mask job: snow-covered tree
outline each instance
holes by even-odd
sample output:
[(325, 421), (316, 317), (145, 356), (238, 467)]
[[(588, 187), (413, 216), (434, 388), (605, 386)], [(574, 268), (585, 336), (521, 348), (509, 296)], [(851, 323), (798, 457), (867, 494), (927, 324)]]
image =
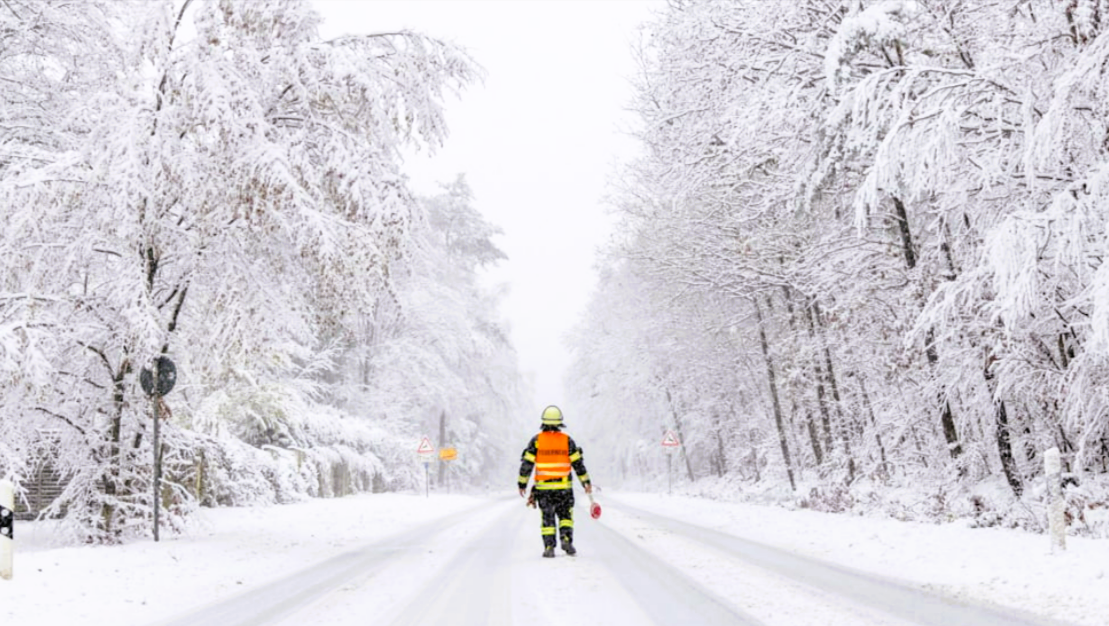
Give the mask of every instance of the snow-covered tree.
[(481, 271), (506, 258), (491, 239), (501, 232), (475, 209), (471, 190), (461, 175), (454, 182), (442, 186), (441, 194), (420, 199), (421, 217), (413, 227), (413, 251), (397, 275), (399, 314), (392, 326), (375, 341), (367, 364), (370, 372), (368, 394), (362, 397), (367, 410), (396, 410), (413, 416), (412, 427), (419, 427), (442, 447), (457, 447), (460, 458), (449, 463), (466, 480), (495, 480), (496, 472), (515, 459), (514, 451), (505, 450), (520, 414), (523, 391), (514, 349), (510, 345), (506, 326), (496, 316), (499, 294), (481, 284)]
[[(681, 349), (654, 355), (652, 369), (699, 373), (675, 380), (669, 390), (682, 415), (712, 415), (706, 406), (732, 407), (722, 422), (690, 418), (692, 442), (752, 430), (778, 466), (814, 481), (821, 506), (839, 506), (842, 485), (896, 483), (934, 486), (940, 495), (998, 479), (1020, 497), (1040, 472), (1039, 451), (1059, 444), (1074, 470), (1104, 472), (1109, 465), (1101, 359), (1103, 331), (1104, 161), (1104, 5), (1096, 1), (969, 2), (960, 0), (801, 2), (675, 2), (646, 30), (636, 104), (644, 153), (615, 182), (622, 234), (605, 262), (628, 288), (670, 297), (610, 299), (611, 288), (599, 291), (575, 343), (588, 371), (609, 381), (605, 387), (578, 385), (596, 407), (658, 393), (658, 381), (638, 378), (642, 355), (633, 333), (604, 334), (604, 319), (644, 317), (633, 328), (687, 328)], [(757, 473), (739, 445), (722, 446), (720, 467), (735, 475), (783, 481), (785, 472)], [(762, 384), (736, 383), (727, 368), (705, 368), (717, 350), (732, 353), (734, 366)], [(590, 348), (602, 335), (608, 343), (604, 351)]]
[[(398, 302), (395, 270), (411, 252), (418, 211), (401, 169), (401, 149), (438, 146), (446, 136), (442, 102), (478, 76), (476, 66), (460, 48), (406, 31), (322, 41), (317, 34), (318, 16), (300, 0), (145, 2), (16, 2), (0, 8), (0, 29), (6, 33), (0, 75), (20, 88), (0, 95), (0, 195), (6, 227), (0, 239), (5, 284), (0, 309), (5, 360), (4, 423), (24, 448), (2, 456), (6, 473), (24, 473), (31, 440), (47, 438), (62, 451), (53, 460), (69, 480), (65, 496), (54, 505), (92, 537), (111, 538), (150, 507), (149, 403), (138, 388), (137, 373), (157, 355), (168, 354), (179, 364), (180, 386), (167, 400), (184, 432), (170, 431), (166, 442), (185, 466), (190, 438), (229, 434), (256, 446), (307, 447), (363, 438), (366, 445), (344, 443), (371, 466), (384, 454), (358, 426), (316, 423), (314, 404), (327, 398), (323, 385), (339, 354), (371, 327), (386, 327)], [(187, 499), (182, 482), (172, 482), (168, 500)]]

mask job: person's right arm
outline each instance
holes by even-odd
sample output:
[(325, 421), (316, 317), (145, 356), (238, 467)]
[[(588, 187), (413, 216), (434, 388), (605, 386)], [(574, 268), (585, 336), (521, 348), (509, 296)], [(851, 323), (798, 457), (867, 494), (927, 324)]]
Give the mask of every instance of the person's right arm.
[(519, 492), (522, 497), (526, 495), (526, 488), (535, 463), (537, 452), (537, 436), (531, 439), (528, 445), (523, 452), (521, 458), (521, 464), (518, 477), (518, 486)]

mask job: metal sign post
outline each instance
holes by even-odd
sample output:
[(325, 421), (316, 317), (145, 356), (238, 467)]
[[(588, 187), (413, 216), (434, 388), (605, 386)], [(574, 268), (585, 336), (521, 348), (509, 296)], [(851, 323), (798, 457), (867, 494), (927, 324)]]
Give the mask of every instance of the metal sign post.
[(667, 461), (668, 489), (668, 495), (672, 495), (672, 451), (667, 448)]
[(661, 443), (664, 449), (667, 453), (668, 495), (672, 495), (672, 459), (673, 453), (681, 444), (673, 431), (667, 430)]
[[(453, 447), (439, 448), (439, 457), (440, 461), (445, 462), (455, 460), (457, 457), (457, 449)], [(447, 493), (450, 494), (450, 472), (446, 471), (446, 479)]]
[(172, 360), (164, 356), (158, 356), (153, 363), (153, 370), (145, 368), (140, 372), (140, 384), (146, 394), (152, 398), (154, 405), (153, 448), (153, 538), (155, 542), (159, 541), (160, 480), (161, 476), (161, 460), (160, 427), (162, 403), (162, 397), (172, 390), (176, 381), (176, 368)]
[(429, 496), (429, 492), (430, 474), (429, 470), (431, 461), (431, 456), (435, 451), (428, 437), (424, 435), (417, 449), (417, 456), (423, 461), (425, 468), (425, 498)]

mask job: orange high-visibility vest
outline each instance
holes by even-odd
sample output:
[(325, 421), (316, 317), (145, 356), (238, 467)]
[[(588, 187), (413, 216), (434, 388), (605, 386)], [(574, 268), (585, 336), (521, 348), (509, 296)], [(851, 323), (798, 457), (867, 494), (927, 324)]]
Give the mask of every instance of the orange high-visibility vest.
[(569, 475), (571, 471), (571, 463), (569, 455), (569, 436), (561, 432), (545, 431), (538, 434), (536, 445), (537, 449), (536, 460), (536, 481), (560, 479)]

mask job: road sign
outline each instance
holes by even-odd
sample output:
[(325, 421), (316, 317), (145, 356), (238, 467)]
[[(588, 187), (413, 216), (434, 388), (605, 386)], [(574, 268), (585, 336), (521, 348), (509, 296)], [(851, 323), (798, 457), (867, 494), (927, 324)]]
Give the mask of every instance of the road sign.
[(173, 389), (177, 376), (175, 364), (168, 357), (158, 356), (154, 363), (157, 373), (156, 382), (154, 373), (150, 368), (144, 367), (140, 372), (140, 385), (147, 395), (156, 395), (165, 396)]
[(661, 445), (668, 448), (677, 447), (681, 445), (678, 439), (673, 431), (667, 430), (663, 439)]
[(421, 455), (428, 455), (434, 453), (436, 449), (432, 445), (428, 437), (424, 436), (422, 439), (417, 449), (417, 453)]
[(441, 448), (439, 451), (439, 458), (445, 461), (449, 460), (453, 460), (457, 458), (457, 452), (456, 448), (450, 447), (452, 448)]
[(163, 404), (160, 397), (167, 395), (174, 388), (177, 377), (176, 367), (172, 360), (165, 356), (158, 356), (153, 362), (153, 370), (145, 366), (140, 372), (139, 379), (140, 385), (146, 394), (154, 398), (153, 409), (153, 427), (152, 438), (153, 466), (152, 494), (153, 510), (153, 541), (159, 541), (159, 535), (160, 503), (162, 499), (161, 487), (162, 461), (159, 425), (162, 419)]

